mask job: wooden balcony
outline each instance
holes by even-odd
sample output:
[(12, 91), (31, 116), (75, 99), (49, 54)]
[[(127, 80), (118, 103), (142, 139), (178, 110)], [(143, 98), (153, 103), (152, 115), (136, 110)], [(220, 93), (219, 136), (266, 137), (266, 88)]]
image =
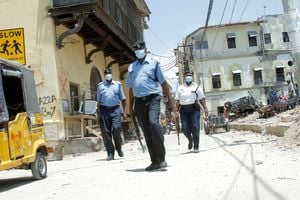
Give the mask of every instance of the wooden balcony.
[[(99, 51), (103, 51), (105, 55), (113, 57), (115, 61), (108, 65), (111, 65), (117, 62), (121, 65), (130, 63), (135, 59), (132, 44), (139, 39), (143, 39), (143, 31), (142, 18), (150, 14), (150, 12), (146, 4), (142, 5), (136, 5), (135, 0), (52, 0), (52, 6), (49, 10), (49, 13), (55, 21), (56, 25), (62, 24), (69, 29), (57, 37), (57, 44), (58, 48), (63, 48), (63, 39), (66, 37), (73, 34), (77, 34), (83, 38), (85, 45), (89, 44), (93, 44), (96, 48), (90, 52), (87, 52), (86, 61), (91, 63), (91, 58), (93, 54)], [(139, 3), (145, 1), (138, 1)], [(143, 10), (140, 8), (146, 8)]]

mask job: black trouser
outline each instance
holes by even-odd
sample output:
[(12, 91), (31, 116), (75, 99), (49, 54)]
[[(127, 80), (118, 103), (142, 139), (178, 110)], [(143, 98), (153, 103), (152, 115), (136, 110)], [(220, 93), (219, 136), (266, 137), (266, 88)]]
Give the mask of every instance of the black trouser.
[(200, 106), (197, 104), (193, 104), (189, 105), (181, 105), (180, 110), (180, 115), (182, 127), (182, 131), (187, 138), (188, 140), (193, 139), (194, 143), (194, 149), (198, 149), (199, 148), (200, 120)]
[[(119, 106), (117, 106), (110, 108), (100, 106), (100, 117), (99, 115), (100, 121), (100, 126), (105, 147), (108, 154), (113, 154), (114, 156), (115, 148), (118, 152), (119, 151), (121, 150), (122, 140), (120, 133), (121, 133), (121, 112)], [(114, 140), (114, 144), (113, 145), (112, 139)]]
[(152, 163), (158, 164), (165, 161), (165, 151), (164, 142), (163, 129), (159, 122), (160, 108), (160, 101), (161, 97), (158, 95), (151, 95), (147, 98), (135, 98), (135, 112), (144, 134), (146, 142)]

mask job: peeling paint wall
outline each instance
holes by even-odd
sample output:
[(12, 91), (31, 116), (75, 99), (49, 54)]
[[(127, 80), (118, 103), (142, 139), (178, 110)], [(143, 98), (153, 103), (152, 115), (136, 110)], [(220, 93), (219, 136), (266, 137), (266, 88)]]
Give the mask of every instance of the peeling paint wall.
[(264, 33), (270, 33), (272, 42), (271, 44), (265, 44), (264, 49), (267, 50), (290, 50), (291, 48), (291, 42), (283, 42), (283, 32), (288, 32), (287, 24), (286, 23), (283, 15), (278, 15), (274, 16), (270, 16), (265, 19), (263, 16), (262, 20), (263, 19), (267, 21), (264, 23), (262, 23), (262, 28)]
[[(65, 126), (64, 117), (70, 113), (63, 110), (63, 102), (70, 107), (71, 106), (70, 83), (78, 84), (79, 90), (79, 95), (85, 92), (85, 99), (91, 98), (91, 92), (90, 77), (92, 68), (96, 67), (100, 74), (101, 79), (104, 80), (103, 72), (105, 68), (113, 59), (109, 57), (104, 57), (103, 52), (97, 52), (92, 57), (92, 62), (88, 64), (85, 61), (85, 54), (96, 48), (91, 45), (85, 45), (82, 39), (76, 34), (64, 38), (63, 43), (64, 47), (59, 50), (56, 46), (56, 38), (67, 29), (61, 26), (56, 27), (52, 18), (48, 15), (48, 11), (51, 1), (32, 0), (29, 4), (26, 0), (15, 0), (13, 1), (0, 1), (0, 18), (1, 30), (16, 28), (24, 28), (27, 66), (33, 69), (40, 106), (43, 116), (47, 139), (52, 140), (60, 140), (65, 139)], [(120, 80), (119, 65), (115, 63), (112, 67), (114, 80)], [(74, 131), (80, 133), (79, 128)]]

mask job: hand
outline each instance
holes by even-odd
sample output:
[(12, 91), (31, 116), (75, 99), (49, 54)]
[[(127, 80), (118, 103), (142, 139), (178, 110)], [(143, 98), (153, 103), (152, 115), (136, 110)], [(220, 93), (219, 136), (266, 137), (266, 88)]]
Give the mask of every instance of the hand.
[(168, 100), (167, 107), (169, 112), (173, 112), (174, 110), (174, 104), (172, 98), (169, 98)]
[(127, 120), (127, 115), (123, 113), (121, 115), (123, 120), (125, 120), (123, 121)]
[(208, 117), (208, 111), (206, 107), (204, 110), (205, 117), (204, 115), (204, 120), (207, 121)]

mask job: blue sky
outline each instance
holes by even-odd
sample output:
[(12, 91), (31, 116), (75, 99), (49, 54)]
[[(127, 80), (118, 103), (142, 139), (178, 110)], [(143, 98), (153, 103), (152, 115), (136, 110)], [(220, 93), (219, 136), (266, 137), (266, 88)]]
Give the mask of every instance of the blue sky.
[[(163, 67), (169, 69), (174, 58), (168, 57), (174, 55), (172, 51), (183, 38), (200, 27), (204, 27), (208, 8), (209, 0), (145, 0), (151, 12), (150, 19), (147, 23), (150, 28), (146, 30), (144, 35), (148, 51), (157, 55), (166, 56), (166, 58), (160, 57), (154, 57), (162, 63)], [(253, 21), (262, 16), (266, 13), (267, 15), (274, 14), (279, 14), (283, 13), (282, 0), (233, 0), (228, 0), (226, 10), (221, 24), (229, 23), (231, 17), (231, 22), (249, 21)], [(221, 18), (227, 0), (214, 0), (213, 8), (211, 14), (209, 25), (215, 25), (220, 24)], [(173, 70), (168, 70), (170, 76), (174, 77), (175, 73)], [(232, 15), (233, 8), (235, 9)], [(235, 8), (234, 7), (235, 1), (236, 1)]]

